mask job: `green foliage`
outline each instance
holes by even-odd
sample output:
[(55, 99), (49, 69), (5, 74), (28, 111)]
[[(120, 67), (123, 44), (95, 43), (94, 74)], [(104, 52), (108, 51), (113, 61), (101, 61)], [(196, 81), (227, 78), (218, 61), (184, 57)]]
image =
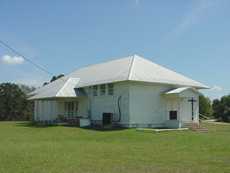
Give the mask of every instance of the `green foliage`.
[(30, 92), (28, 91), (33, 89), (30, 90), (29, 87), (25, 87), (25, 85), (22, 86), (23, 89), (21, 89), (18, 85), (10, 83), (3, 83), (1, 84), (0, 85), (0, 120), (8, 121), (11, 120), (28, 120), (31, 118), (32, 114), (32, 107), (33, 107), (32, 103), (27, 100), (26, 92)]
[(61, 75), (53, 76), (50, 81), (51, 82), (52, 82), (62, 77), (64, 77), (64, 74), (59, 74)]
[(43, 85), (44, 86), (49, 84), (49, 82), (44, 82)]
[(64, 74), (59, 74), (61, 75), (53, 76), (50, 81), (51, 82), (44, 82), (43, 85), (44, 86), (62, 77), (64, 77)]
[(199, 98), (199, 113), (205, 116), (209, 116), (208, 117), (212, 116), (212, 107), (211, 100), (207, 97), (203, 96), (205, 95), (200, 95)]
[(22, 84), (19, 84), (21, 85), (18, 85), (21, 90), (26, 94), (28, 94), (35, 90), (36, 88), (32, 86), (33, 87)]
[(224, 96), (219, 100), (220, 99), (215, 99), (213, 102), (213, 113), (214, 117), (222, 121), (229, 122), (230, 122), (230, 95), (226, 96)]

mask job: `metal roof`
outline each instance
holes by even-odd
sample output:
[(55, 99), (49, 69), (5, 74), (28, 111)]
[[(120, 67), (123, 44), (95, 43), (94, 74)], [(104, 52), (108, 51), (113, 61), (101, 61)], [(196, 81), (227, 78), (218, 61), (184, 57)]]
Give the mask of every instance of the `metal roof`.
[[(193, 80), (180, 74), (152, 62), (137, 55), (133, 55), (124, 58), (112, 60), (110, 61), (81, 68), (69, 74), (64, 77), (45, 86), (35, 92), (36, 95), (31, 98), (36, 99), (50, 97), (65, 97), (74, 96), (74, 88), (80, 88), (88, 86), (96, 85), (100, 84), (116, 82), (125, 81), (139, 81), (153, 83), (169, 84), (187, 87), (193, 87), (198, 89), (207, 88), (207, 86), (199, 82)], [(69, 81), (70, 77), (72, 82)]]
[(190, 87), (179, 87), (181, 88), (177, 88), (169, 91), (164, 94), (168, 95), (173, 94), (178, 94), (182, 93), (182, 92), (187, 90), (190, 89), (194, 91), (194, 92), (198, 92), (198, 91)]
[(132, 66), (129, 80), (139, 81), (155, 83), (171, 84), (175, 85), (186, 86), (197, 88), (199, 89), (204, 88), (209, 88), (209, 87), (201, 83), (184, 76), (184, 75), (178, 73), (162, 66), (152, 62), (152, 61), (143, 58), (139, 56), (135, 55), (133, 59), (133, 64)]
[(75, 89), (74, 89), (77, 84), (78, 83), (80, 79), (78, 78), (72, 78), (62, 77), (60, 79), (50, 83), (42, 87), (35, 90), (34, 92), (30, 93), (30, 95), (33, 95), (29, 98), (30, 100), (39, 99), (49, 98), (60, 97), (76, 97), (77, 95), (77, 93)]

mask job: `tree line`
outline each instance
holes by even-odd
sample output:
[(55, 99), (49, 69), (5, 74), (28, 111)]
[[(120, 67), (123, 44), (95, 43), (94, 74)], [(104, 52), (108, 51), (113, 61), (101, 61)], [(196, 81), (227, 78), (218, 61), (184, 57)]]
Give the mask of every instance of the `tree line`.
[[(25, 85), (21, 84), (7, 83), (1, 83), (0, 86), (0, 121), (13, 121), (28, 120), (32, 120), (33, 112), (33, 102), (27, 99), (29, 98), (28, 94), (36, 89), (34, 88), (36, 87), (32, 87)], [(64, 76), (63, 74), (59, 74), (61, 75), (53, 76), (49, 82), (45, 82), (43, 85), (45, 85), (54, 81)]]
[(30, 120), (32, 116), (33, 110), (33, 103), (28, 100), (27, 98), (28, 98), (27, 94), (35, 89), (33, 88), (35, 87), (29, 87), (25, 85), (19, 85), (11, 83), (3, 83), (1, 84), (0, 85), (0, 119), (1, 121)]
[(219, 99), (216, 99), (212, 101), (207, 97), (203, 96), (205, 95), (200, 95), (199, 98), (199, 110), (200, 114), (208, 117), (217, 119), (219, 121), (230, 122), (230, 95), (228, 95), (224, 96)]

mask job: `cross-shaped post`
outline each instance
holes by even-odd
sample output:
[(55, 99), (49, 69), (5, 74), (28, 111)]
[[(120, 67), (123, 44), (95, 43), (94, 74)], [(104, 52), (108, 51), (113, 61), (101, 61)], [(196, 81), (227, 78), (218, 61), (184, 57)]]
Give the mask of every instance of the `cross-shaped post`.
[(192, 110), (192, 120), (194, 120), (194, 104), (196, 101), (192, 96), (192, 99), (189, 99), (188, 102), (191, 102)]

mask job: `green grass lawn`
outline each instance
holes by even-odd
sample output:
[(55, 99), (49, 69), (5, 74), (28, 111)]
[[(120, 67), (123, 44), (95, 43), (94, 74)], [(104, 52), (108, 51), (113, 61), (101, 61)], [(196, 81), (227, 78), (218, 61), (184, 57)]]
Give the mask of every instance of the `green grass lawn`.
[(24, 122), (0, 122), (0, 173), (74, 173), (78, 172), (85, 173), (110, 173), (138, 173), (142, 172), (147, 173), (204, 173), (218, 173), (230, 172), (230, 125), (225, 125), (203, 124), (209, 129), (209, 133), (202, 133), (189, 131), (185, 131), (153, 133), (139, 132), (134, 129), (107, 131), (100, 131), (70, 127), (59, 126), (49, 127), (34, 127)]

